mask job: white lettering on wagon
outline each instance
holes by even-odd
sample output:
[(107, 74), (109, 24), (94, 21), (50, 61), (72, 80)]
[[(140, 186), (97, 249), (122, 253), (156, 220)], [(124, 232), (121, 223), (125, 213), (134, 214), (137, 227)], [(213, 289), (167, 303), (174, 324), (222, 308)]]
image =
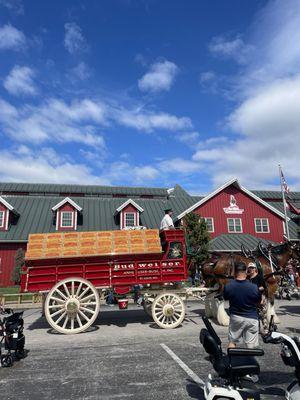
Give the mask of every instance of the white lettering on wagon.
[[(164, 268), (173, 267), (181, 267), (183, 266), (181, 262), (179, 261), (163, 261), (165, 262), (161, 262), (161, 264), (158, 262), (138, 263), (137, 262), (137, 267), (140, 269), (156, 269), (160, 267)], [(134, 263), (129, 263), (131, 264), (115, 264), (113, 268), (114, 271), (129, 270), (133, 270), (135, 267)]]
[(121, 270), (134, 269), (134, 264), (132, 263), (130, 264), (115, 264), (113, 270), (116, 271)]
[[(148, 263), (138, 263), (138, 268), (143, 269), (159, 268), (160, 264), (159, 262), (150, 262)], [(182, 266), (181, 262), (177, 261), (167, 261), (161, 263), (161, 267), (165, 268), (167, 267)]]

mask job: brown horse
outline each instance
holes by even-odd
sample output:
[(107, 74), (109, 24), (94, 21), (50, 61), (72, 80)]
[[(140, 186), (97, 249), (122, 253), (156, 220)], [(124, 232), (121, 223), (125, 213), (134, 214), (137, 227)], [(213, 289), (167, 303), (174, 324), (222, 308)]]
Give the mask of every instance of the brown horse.
[(245, 251), (238, 254), (230, 254), (224, 253), (218, 254), (214, 260), (213, 256), (203, 264), (201, 271), (204, 281), (208, 287), (214, 287), (216, 291), (207, 297), (206, 306), (206, 315), (214, 317), (222, 325), (228, 325), (229, 319), (224, 307), (224, 302), (217, 297), (223, 293), (223, 289), (225, 285), (229, 280), (234, 278), (234, 265), (239, 262), (243, 262), (247, 265), (253, 261), (261, 265), (263, 276), (265, 280), (267, 289), (268, 311), (268, 320), (271, 314), (275, 315), (274, 305), (275, 295), (282, 277), (287, 262), (292, 258), (300, 259), (299, 246), (288, 242), (267, 249), (260, 245), (254, 252)]

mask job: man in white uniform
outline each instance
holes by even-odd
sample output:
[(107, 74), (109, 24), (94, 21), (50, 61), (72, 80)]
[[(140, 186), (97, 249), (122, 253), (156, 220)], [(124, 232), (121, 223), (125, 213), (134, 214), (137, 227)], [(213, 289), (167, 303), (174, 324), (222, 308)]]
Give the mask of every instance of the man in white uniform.
[(174, 224), (172, 219), (172, 215), (173, 213), (172, 209), (168, 208), (169, 209), (165, 209), (165, 215), (161, 221), (160, 230), (164, 230), (175, 229)]

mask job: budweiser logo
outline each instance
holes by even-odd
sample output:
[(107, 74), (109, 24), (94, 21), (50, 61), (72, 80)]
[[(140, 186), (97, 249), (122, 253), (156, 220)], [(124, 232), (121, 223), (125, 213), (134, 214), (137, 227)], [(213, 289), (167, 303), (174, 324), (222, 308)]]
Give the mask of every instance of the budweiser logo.
[[(174, 267), (178, 267), (183, 266), (182, 262), (178, 261), (167, 261), (165, 262), (155, 262), (137, 263), (137, 268), (140, 269), (156, 269), (161, 267), (163, 268)], [(113, 268), (114, 271), (123, 270), (132, 270), (136, 267), (134, 263), (129, 263), (127, 264), (115, 264)]]

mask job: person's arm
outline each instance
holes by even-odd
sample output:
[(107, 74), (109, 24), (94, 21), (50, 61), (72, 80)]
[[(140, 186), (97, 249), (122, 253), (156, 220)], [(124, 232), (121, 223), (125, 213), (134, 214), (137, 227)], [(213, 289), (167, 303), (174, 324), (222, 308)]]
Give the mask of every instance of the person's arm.
[(223, 296), (224, 300), (229, 300), (229, 295), (227, 287), (227, 285), (225, 285), (224, 288), (223, 292)]

